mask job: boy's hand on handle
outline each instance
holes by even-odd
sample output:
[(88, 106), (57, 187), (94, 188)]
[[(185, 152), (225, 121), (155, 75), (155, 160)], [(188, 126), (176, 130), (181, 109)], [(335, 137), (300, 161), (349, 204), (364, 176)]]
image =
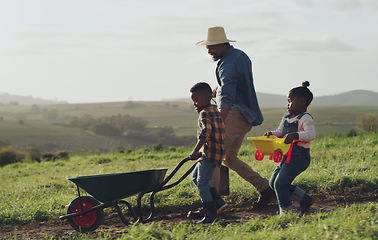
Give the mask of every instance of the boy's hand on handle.
[(296, 133), (290, 133), (284, 136), (284, 140), (285, 138), (284, 142), (285, 144), (289, 144), (293, 142), (294, 140), (298, 140), (299, 138), (299, 137), (298, 133), (294, 132)]
[(202, 155), (200, 152), (199, 154), (200, 150), (204, 144), (205, 143), (205, 139), (204, 138), (200, 138), (197, 143), (191, 154), (189, 156), (191, 160), (195, 160), (202, 156)]
[(200, 155), (198, 151), (193, 151), (189, 156), (190, 159), (193, 160), (197, 160), (201, 155), (201, 153)]

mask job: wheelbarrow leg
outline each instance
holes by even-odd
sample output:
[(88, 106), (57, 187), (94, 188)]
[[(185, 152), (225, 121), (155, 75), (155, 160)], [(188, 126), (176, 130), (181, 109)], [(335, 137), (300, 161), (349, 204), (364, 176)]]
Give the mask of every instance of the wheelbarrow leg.
[(122, 221), (126, 226), (130, 224), (129, 223), (126, 219), (121, 209), (118, 204), (122, 204), (121, 203), (126, 205), (131, 213), (134, 219), (134, 220), (138, 220), (137, 219), (136, 215), (130, 203), (124, 200), (119, 200), (118, 203), (111, 204), (115, 207), (119, 216)]
[[(137, 208), (139, 215), (137, 222), (141, 222), (144, 223), (151, 219), (154, 215), (155, 211), (154, 202), (154, 195), (158, 192), (171, 188), (177, 185), (183, 181), (194, 169), (197, 163), (197, 162), (192, 165), (179, 180), (169, 185), (165, 186), (165, 185), (176, 173), (182, 165), (186, 162), (190, 160), (191, 159), (187, 157), (180, 162), (163, 182), (162, 184), (151, 190), (140, 193), (138, 197), (137, 202), (138, 203)], [(150, 206), (151, 208), (149, 216), (145, 219), (143, 219), (142, 205), (141, 202), (142, 199), (145, 194), (149, 193), (150, 192), (151, 192), (150, 201)]]
[(80, 201), (81, 211), (84, 211), (84, 209), (81, 197), (80, 192), (79, 186), (77, 185), (76, 184), (77, 188), (78, 196)]

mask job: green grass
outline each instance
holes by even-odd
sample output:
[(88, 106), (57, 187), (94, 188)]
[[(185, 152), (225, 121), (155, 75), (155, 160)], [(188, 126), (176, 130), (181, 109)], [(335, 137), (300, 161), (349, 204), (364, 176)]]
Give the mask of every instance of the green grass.
[(218, 239), (316, 239), (374, 239), (378, 235), (377, 224), (377, 210), (378, 204), (371, 203), (362, 205), (356, 204), (350, 207), (329, 213), (320, 213), (300, 218), (295, 215), (288, 215), (284, 217), (273, 216), (265, 219), (251, 219), (243, 224), (215, 225), (211, 227), (207, 227), (183, 224), (169, 227), (163, 227), (158, 224), (140, 225), (134, 225), (130, 227), (126, 233), (122, 235), (119, 239)]
[[(361, 197), (373, 200), (368, 204), (353, 204), (349, 207), (328, 213), (317, 213), (301, 218), (290, 215), (284, 218), (273, 216), (263, 219), (251, 219), (243, 224), (217, 225), (206, 228), (184, 224), (164, 228), (157, 223), (143, 225), (139, 224), (128, 227), (124, 239), (202, 239), (233, 239), (236, 232), (241, 239), (306, 239), (310, 238), (321, 239), (373, 239), (377, 237), (377, 205), (378, 181), (376, 175), (378, 171), (377, 153), (378, 149), (378, 134), (370, 133), (348, 138), (334, 135), (321, 137), (312, 142), (311, 154), (312, 160), (310, 167), (294, 180), (296, 184), (312, 194), (322, 194), (331, 198), (341, 195), (345, 201), (358, 202)], [(145, 148), (141, 148), (129, 153), (96, 155), (84, 157), (73, 157), (68, 160), (37, 163), (16, 163), (0, 168), (0, 225), (15, 225), (24, 224), (30, 221), (59, 221), (58, 217), (65, 214), (68, 205), (77, 195), (75, 185), (65, 178), (69, 177), (144, 170), (158, 168), (169, 168), (169, 173), (177, 163), (191, 153), (191, 148), (178, 148), (174, 151), (165, 151), (155, 152)], [(197, 190), (188, 177), (184, 182), (171, 189), (158, 193), (156, 197), (157, 212), (161, 214), (175, 213), (199, 206), (200, 202)], [(231, 171), (230, 176), (230, 195), (224, 198), (236, 204), (246, 204), (257, 199), (258, 193), (245, 181)], [(240, 151), (241, 159), (249, 164), (264, 177), (269, 178), (276, 164), (272, 161), (265, 159), (259, 163), (253, 158), (254, 148), (252, 143), (244, 143)], [(174, 180), (183, 174), (193, 162), (188, 162), (176, 175)], [(77, 239), (91, 239), (86, 235), (80, 235)], [(135, 196), (128, 199), (135, 207)], [(111, 209), (106, 209), (106, 215), (115, 211)], [(103, 239), (111, 239), (110, 235)]]

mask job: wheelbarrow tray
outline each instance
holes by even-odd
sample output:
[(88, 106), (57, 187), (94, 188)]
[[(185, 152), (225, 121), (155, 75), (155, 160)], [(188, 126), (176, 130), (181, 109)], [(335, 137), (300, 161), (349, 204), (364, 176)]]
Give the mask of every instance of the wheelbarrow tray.
[(97, 175), (73, 177), (67, 179), (71, 181), (101, 202), (107, 202), (116, 200), (128, 197), (153, 188), (157, 186), (162, 183), (165, 177), (167, 171), (167, 167), (163, 169), (157, 169), (141, 171), (109, 174)]
[(262, 153), (263, 153), (267, 155), (273, 155), (275, 150), (280, 149), (284, 155), (289, 151), (291, 145), (289, 144), (285, 144), (284, 142), (284, 138), (279, 138), (275, 136), (270, 136), (269, 138), (266, 136), (263, 136), (259, 137), (248, 137), (248, 139), (252, 141), (256, 149), (257, 149)]

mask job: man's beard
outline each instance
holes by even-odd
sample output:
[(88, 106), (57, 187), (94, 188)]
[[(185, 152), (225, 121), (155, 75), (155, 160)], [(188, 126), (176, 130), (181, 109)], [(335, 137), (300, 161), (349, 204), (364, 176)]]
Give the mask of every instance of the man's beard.
[(212, 55), (213, 61), (215, 62), (219, 60), (221, 58), (217, 55)]

